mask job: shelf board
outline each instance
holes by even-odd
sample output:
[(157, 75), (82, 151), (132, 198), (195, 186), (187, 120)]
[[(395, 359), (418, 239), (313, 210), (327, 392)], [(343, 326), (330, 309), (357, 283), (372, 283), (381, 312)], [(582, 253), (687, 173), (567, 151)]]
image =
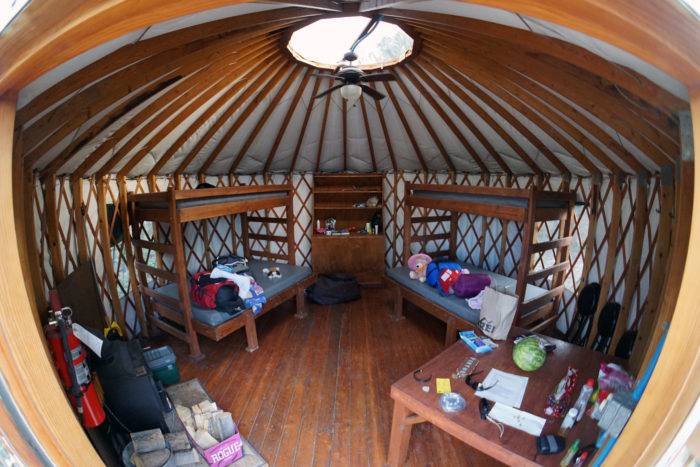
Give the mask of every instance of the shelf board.
[(346, 189), (334, 187), (316, 187), (314, 190), (315, 193), (344, 194), (382, 194), (382, 189), (358, 189), (348, 188)]
[(356, 211), (365, 210), (381, 210), (382, 206), (381, 205), (374, 207), (355, 207), (346, 205), (324, 206), (315, 205), (314, 208), (316, 210), (358, 210)]
[(329, 235), (314, 233), (312, 237), (319, 238), (377, 238), (385, 236), (381, 234), (365, 234), (353, 233), (346, 235)]

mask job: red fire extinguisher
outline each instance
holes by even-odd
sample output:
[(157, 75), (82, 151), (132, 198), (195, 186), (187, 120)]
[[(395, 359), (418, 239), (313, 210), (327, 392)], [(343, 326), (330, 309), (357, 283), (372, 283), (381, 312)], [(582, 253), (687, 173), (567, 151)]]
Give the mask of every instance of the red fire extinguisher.
[(97, 395), (87, 362), (87, 352), (73, 332), (71, 317), (73, 311), (69, 308), (62, 308), (56, 290), (50, 292), (51, 309), (49, 321), (44, 330), (53, 359), (64, 387), (68, 393), (70, 401), (86, 428), (94, 428), (102, 424), (105, 419), (105, 413)]

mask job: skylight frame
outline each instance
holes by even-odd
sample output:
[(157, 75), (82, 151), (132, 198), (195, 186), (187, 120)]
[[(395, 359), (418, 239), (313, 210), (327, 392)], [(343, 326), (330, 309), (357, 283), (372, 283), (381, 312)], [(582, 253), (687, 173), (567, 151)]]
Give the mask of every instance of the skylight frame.
[[(342, 57), (362, 29), (362, 26), (356, 31), (347, 36), (346, 41), (348, 44), (344, 51), (341, 46), (335, 53), (337, 57), (332, 63), (316, 60), (312, 55), (306, 56), (304, 52), (296, 49), (293, 43), (295, 40), (295, 34), (306, 29), (315, 27), (318, 23), (325, 22), (341, 21), (351, 19), (362, 19), (366, 23), (371, 19), (361, 15), (349, 15), (349, 16), (326, 18), (321, 18), (294, 31), (291, 35), (287, 43), (286, 47), (290, 54), (298, 61), (321, 69), (332, 70), (336, 68), (341, 61)], [(366, 47), (366, 41), (375, 41), (379, 30), (375, 31), (358, 46), (359, 63), (354, 61), (353, 65), (365, 71), (381, 69), (393, 66), (404, 61), (412, 55), (415, 49), (416, 42), (414, 38), (398, 25), (390, 21), (381, 20), (379, 27), (388, 28), (400, 33), (410, 40), (410, 46), (403, 50), (403, 55), (396, 56), (381, 62), (367, 63), (362, 63), (362, 59), (363, 55), (361, 49)]]

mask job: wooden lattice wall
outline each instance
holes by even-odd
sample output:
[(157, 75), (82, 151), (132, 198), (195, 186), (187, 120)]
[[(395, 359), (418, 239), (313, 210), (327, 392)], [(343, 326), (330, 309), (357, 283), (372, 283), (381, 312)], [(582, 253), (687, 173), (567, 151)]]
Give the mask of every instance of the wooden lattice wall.
[[(571, 266), (566, 278), (566, 291), (560, 306), (562, 314), (557, 326), (564, 330), (568, 327), (575, 304), (576, 293), (587, 282), (600, 281), (607, 296), (621, 303), (628, 326), (637, 326), (645, 309), (655, 304), (648, 290), (660, 290), (660, 285), (652, 273), (658, 261), (657, 240), (661, 231), (663, 247), (667, 251), (670, 226), (660, 225), (662, 188), (659, 176), (643, 182), (631, 177), (620, 178), (615, 184), (609, 177), (596, 181), (589, 178), (574, 178), (569, 181), (556, 177), (538, 179), (528, 176), (458, 174), (397, 171), (386, 173), (384, 179), (385, 263), (390, 267), (400, 263), (404, 248), (400, 233), (403, 226), (404, 182), (432, 183), (526, 188), (534, 184), (552, 190), (572, 188), (582, 203), (576, 208), (573, 226), (574, 239), (569, 258)], [(132, 332), (138, 332), (135, 312), (141, 301), (134, 294), (133, 272), (130, 268), (128, 251), (111, 237), (111, 226), (120, 212), (120, 185), (122, 193), (160, 191), (174, 185), (173, 177), (143, 178), (119, 180), (112, 176), (99, 180), (87, 178), (72, 182), (67, 176), (34, 183), (33, 198), (36, 243), (43, 283), (46, 291), (68, 274), (83, 260), (93, 261), (98, 288), (108, 314), (123, 315)], [(515, 276), (522, 236), (521, 225), (469, 215), (459, 215), (456, 239), (458, 258), (489, 270), (510, 276)], [(202, 180), (217, 186), (242, 185), (291, 182), (294, 188), (294, 217), (297, 265), (311, 265), (312, 174), (290, 174), (210, 176)], [(188, 269), (193, 272), (207, 267), (213, 257), (229, 253), (242, 254), (242, 231), (240, 221), (233, 216), (186, 224), (184, 231)], [(431, 222), (415, 226), (415, 234), (445, 237), (450, 222)], [(557, 232), (558, 221), (551, 221), (537, 225), (538, 242), (553, 239)], [(250, 249), (285, 254), (284, 245), (251, 240)], [(282, 224), (251, 225), (250, 231), (270, 235), (281, 235)], [(427, 240), (422, 249), (428, 252), (447, 250), (446, 239)], [(550, 252), (533, 258), (536, 269), (545, 268), (555, 262)], [(183, 189), (194, 188), (200, 181), (194, 176), (180, 176), (176, 185)], [(271, 211), (260, 214), (269, 217), (283, 217), (283, 212)], [(442, 213), (423, 209), (422, 216), (434, 216)], [(115, 208), (110, 218), (104, 204), (113, 204)], [(166, 226), (155, 235), (168, 236)], [(168, 267), (169, 258), (156, 258)], [(73, 196), (81, 196), (82, 202), (76, 205)]]

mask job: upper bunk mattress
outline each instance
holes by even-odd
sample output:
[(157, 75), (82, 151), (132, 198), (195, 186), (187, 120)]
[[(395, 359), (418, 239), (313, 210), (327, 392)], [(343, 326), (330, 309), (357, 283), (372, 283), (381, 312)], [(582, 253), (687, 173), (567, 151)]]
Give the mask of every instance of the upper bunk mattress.
[[(268, 300), (278, 294), (310, 276), (312, 272), (310, 268), (269, 261), (255, 260), (249, 260), (249, 264), (250, 270), (247, 272), (254, 277), (256, 281), (263, 289)], [(192, 303), (192, 309), (193, 317), (199, 321), (210, 326), (216, 326), (235, 317), (227, 313), (209, 309), (201, 308)], [(176, 283), (171, 283), (156, 289), (157, 292), (179, 300), (178, 288)], [(270, 268), (273, 267), (279, 267), (281, 278), (269, 279), (263, 272), (263, 268)]]
[[(437, 289), (425, 283), (415, 280), (409, 278), (409, 268), (405, 266), (401, 266), (387, 270), (387, 275), (400, 284), (417, 293), (431, 302), (449, 311), (459, 317), (474, 324), (478, 323), (480, 312), (469, 307), (467, 301), (454, 295), (445, 296), (441, 295)], [(517, 281), (512, 278), (481, 269), (468, 263), (459, 262), (463, 267), (468, 269), (470, 272), (487, 274), (491, 277), (492, 285), (498, 288), (503, 288), (514, 294)], [(528, 284), (526, 288), (525, 297), (525, 302), (546, 294), (549, 290)]]
[[(184, 199), (177, 200), (176, 204), (178, 208), (184, 208), (201, 206), (253, 200), (258, 200), (274, 198), (287, 195), (287, 191), (273, 191), (275, 192), (249, 193), (220, 196), (212, 196)], [(162, 209), (168, 207), (168, 201), (153, 201), (147, 200), (138, 202), (138, 206), (142, 208), (151, 208)]]
[[(445, 200), (481, 204), (498, 205), (521, 208), (527, 208), (529, 199), (522, 197), (501, 196), (469, 193), (448, 192), (424, 190), (414, 190), (412, 194), (414, 197), (441, 200)], [(567, 202), (563, 200), (544, 198), (536, 201), (537, 207), (544, 208), (563, 208), (567, 207)]]

